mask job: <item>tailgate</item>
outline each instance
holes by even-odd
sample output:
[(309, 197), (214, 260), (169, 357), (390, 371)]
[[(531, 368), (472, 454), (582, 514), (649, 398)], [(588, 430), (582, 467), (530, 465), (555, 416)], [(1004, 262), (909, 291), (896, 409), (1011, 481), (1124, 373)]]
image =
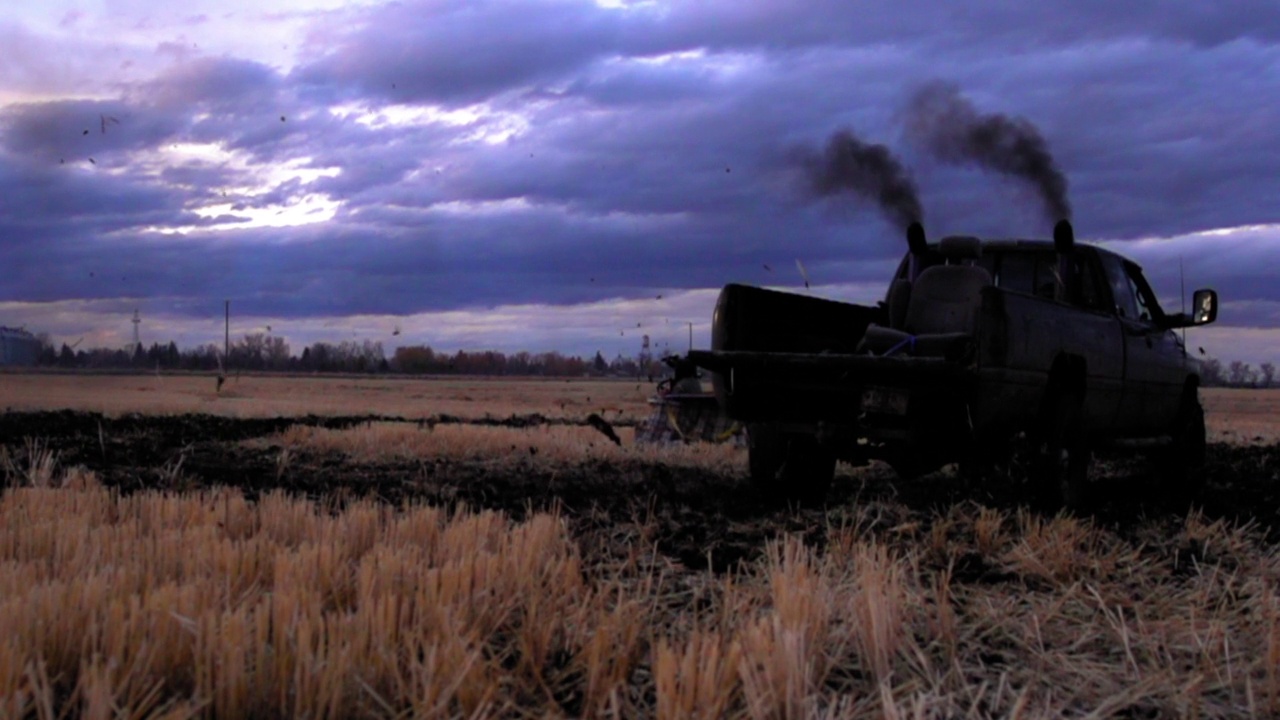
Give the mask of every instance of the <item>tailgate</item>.
[(914, 391), (935, 389), (960, 390), (971, 384), (976, 376), (972, 367), (938, 358), (901, 356), (879, 357), (869, 355), (712, 350), (689, 352), (689, 360), (715, 374), (714, 381), (717, 398), (729, 416), (742, 421), (855, 423), (860, 415), (863, 390), (870, 387), (907, 387)]

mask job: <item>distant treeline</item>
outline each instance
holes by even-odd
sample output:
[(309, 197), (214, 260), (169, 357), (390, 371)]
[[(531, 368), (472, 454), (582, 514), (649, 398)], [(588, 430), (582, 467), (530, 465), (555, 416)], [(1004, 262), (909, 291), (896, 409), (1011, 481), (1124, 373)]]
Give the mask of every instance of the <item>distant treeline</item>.
[(1202, 361), (1201, 372), (1201, 381), (1203, 386), (1247, 387), (1264, 388), (1271, 387), (1275, 379), (1276, 367), (1272, 362), (1262, 362), (1256, 370), (1250, 364), (1239, 361), (1232, 361), (1225, 366), (1217, 358), (1207, 358)]
[[(199, 371), (231, 370), (314, 372), (383, 373), (450, 375), (534, 375), (577, 377), (587, 375), (660, 376), (667, 370), (661, 361), (648, 356), (633, 358), (620, 355), (608, 361), (599, 352), (591, 359), (554, 352), (532, 353), (523, 351), (509, 354), (497, 351), (476, 351), (438, 352), (426, 345), (398, 347), (388, 359), (381, 342), (369, 341), (318, 342), (304, 348), (300, 355), (294, 355), (283, 338), (259, 333), (245, 336), (231, 344), (229, 355), (221, 366), (222, 346), (212, 343), (181, 350), (172, 341), (166, 345), (154, 344), (148, 349), (139, 344), (133, 351), (104, 349), (75, 350), (64, 344), (57, 350), (45, 339), (38, 364), (49, 367), (103, 369), (162, 369)], [(1239, 360), (1223, 363), (1214, 357), (1202, 358), (1201, 375), (1203, 386), (1267, 388), (1275, 383), (1276, 365), (1267, 361), (1256, 368)]]
[(318, 342), (304, 348), (300, 355), (294, 355), (284, 338), (259, 333), (245, 336), (232, 343), (224, 359), (222, 346), (213, 343), (182, 349), (173, 342), (163, 345), (156, 343), (147, 348), (140, 344), (131, 351), (104, 349), (75, 350), (65, 344), (58, 349), (46, 341), (39, 357), (39, 365), (49, 367), (99, 369), (147, 369), (201, 371), (238, 371), (323, 372), (482, 375), (523, 375), (572, 376), (597, 375), (654, 376), (662, 374), (666, 366), (650, 357), (631, 358), (620, 356), (609, 362), (599, 352), (592, 358), (569, 356), (556, 352), (532, 353), (523, 351), (510, 354), (494, 351), (458, 351), (454, 353), (437, 352), (428, 346), (398, 347), (388, 359), (381, 342), (369, 341)]

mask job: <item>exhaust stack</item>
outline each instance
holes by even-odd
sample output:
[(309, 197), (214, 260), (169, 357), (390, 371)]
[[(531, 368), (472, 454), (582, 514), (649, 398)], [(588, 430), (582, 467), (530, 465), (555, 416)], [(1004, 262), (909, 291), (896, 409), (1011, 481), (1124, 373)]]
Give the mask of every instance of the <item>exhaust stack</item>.
[(1058, 221), (1054, 226), (1053, 237), (1055, 249), (1059, 254), (1070, 254), (1073, 250), (1075, 241), (1073, 228), (1071, 224), (1068, 220), (1063, 219)]
[(911, 222), (907, 229), (907, 241), (910, 254), (909, 258), (908, 279), (914, 282), (920, 271), (920, 259), (927, 250), (927, 242), (925, 232), (921, 222)]
[(1068, 220), (1062, 219), (1055, 224), (1053, 232), (1053, 242), (1058, 261), (1058, 275), (1059, 301), (1068, 302), (1076, 296), (1076, 292), (1072, 261), (1075, 241), (1073, 227)]

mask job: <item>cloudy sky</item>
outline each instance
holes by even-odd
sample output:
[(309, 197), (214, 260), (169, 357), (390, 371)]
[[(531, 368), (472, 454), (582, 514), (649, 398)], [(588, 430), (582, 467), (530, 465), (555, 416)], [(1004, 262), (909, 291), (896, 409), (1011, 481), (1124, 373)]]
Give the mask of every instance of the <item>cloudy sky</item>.
[(979, 113), (999, 113), (1035, 126), (1065, 178), (1078, 236), (1116, 249), (1143, 263), (1169, 305), (1177, 302), (1179, 262), (1191, 287), (1216, 286), (1225, 302), (1218, 324), (1190, 336), (1218, 357), (1260, 362), (1280, 353), (1280, 7), (1272, 0), (1007, 3), (910, 0), (656, 0), (417, 0), (347, 3), (330, 0), (50, 0), (7, 7), (0, 17), (0, 317), (0, 321), (92, 346), (128, 343), (134, 308), (143, 314), (142, 339), (192, 345), (221, 339), (223, 299), (231, 299), (235, 334), (271, 329), (294, 345), (350, 339), (459, 348), (635, 354), (641, 334), (683, 350), (692, 321), (697, 345), (705, 345), (715, 291), (729, 281), (803, 290), (800, 259), (818, 295), (857, 301), (877, 299), (904, 248), (903, 230), (872, 203), (844, 193), (815, 199), (798, 161), (842, 130), (889, 148), (917, 185), (927, 232), (1043, 238), (1052, 226), (1033, 187), (986, 170), (945, 161), (911, 135), (908, 106), (923, 87), (949, 86)]

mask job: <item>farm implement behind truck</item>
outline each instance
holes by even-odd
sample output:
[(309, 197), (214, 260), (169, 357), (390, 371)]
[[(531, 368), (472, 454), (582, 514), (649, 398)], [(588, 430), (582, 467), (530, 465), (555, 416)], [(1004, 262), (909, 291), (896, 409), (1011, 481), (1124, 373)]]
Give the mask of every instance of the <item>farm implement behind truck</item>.
[(716, 443), (733, 442), (745, 444), (744, 425), (729, 417), (722, 409), (714, 393), (704, 390), (695, 365), (686, 359), (673, 356), (664, 361), (675, 371), (673, 376), (660, 382), (656, 394), (648, 400), (654, 411), (636, 427), (636, 440), (637, 444), (666, 445), (680, 443), (705, 442)]

